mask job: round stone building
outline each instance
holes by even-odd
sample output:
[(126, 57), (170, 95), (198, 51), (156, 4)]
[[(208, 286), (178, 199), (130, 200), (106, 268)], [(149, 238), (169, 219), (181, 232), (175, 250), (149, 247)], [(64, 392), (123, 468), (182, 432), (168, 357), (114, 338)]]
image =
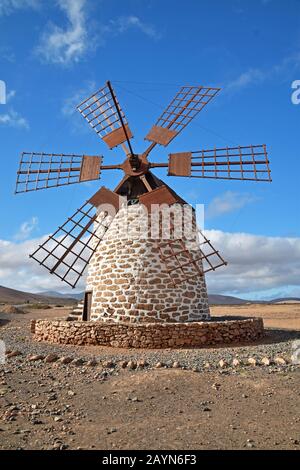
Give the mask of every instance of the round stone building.
[[(145, 212), (141, 204), (122, 206), (112, 221), (91, 259), (89, 264), (85, 297), (84, 319), (114, 322), (194, 322), (209, 319), (209, 311), (208, 298), (205, 279), (204, 275), (190, 275), (188, 279), (181, 280), (181, 271), (176, 264), (178, 257), (168, 257), (167, 263), (163, 262), (161, 255), (162, 234), (153, 238), (153, 217)], [(194, 244), (192, 252), (199, 260), (200, 256), (199, 245)], [(184, 266), (184, 274), (192, 274), (193, 266)], [(99, 221), (103, 217), (103, 213), (98, 213)], [(178, 205), (176, 210), (180, 212), (182, 206)], [(198, 263), (201, 269), (202, 264), (201, 259)]]

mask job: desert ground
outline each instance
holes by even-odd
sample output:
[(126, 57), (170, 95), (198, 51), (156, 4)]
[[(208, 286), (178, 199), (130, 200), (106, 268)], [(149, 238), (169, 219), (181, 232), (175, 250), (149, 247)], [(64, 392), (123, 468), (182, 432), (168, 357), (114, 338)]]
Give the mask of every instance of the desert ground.
[[(219, 306), (210, 308), (213, 315), (261, 316), (264, 320), (267, 335), (257, 343), (208, 348), (153, 350), (129, 350), (104, 347), (78, 347), (33, 342), (29, 330), (30, 320), (34, 318), (64, 318), (71, 308), (29, 309), (23, 314), (0, 313), (0, 338), (5, 342), (6, 350), (19, 353), (7, 358), (4, 364), (0, 364), (0, 449), (187, 449), (300, 449), (300, 427), (299, 366), (290, 360), (295, 340), (300, 340), (300, 304), (252, 305), (243, 306)], [(69, 357), (73, 361), (65, 365), (57, 361), (47, 363), (44, 359), (29, 361), (31, 355)], [(270, 358), (270, 365), (261, 365), (261, 358)], [(256, 365), (248, 365), (248, 357), (256, 359)], [(232, 359), (239, 359), (239, 365), (233, 366)], [(282, 364), (275, 361), (280, 356)], [(221, 359), (225, 363), (220, 367)]]

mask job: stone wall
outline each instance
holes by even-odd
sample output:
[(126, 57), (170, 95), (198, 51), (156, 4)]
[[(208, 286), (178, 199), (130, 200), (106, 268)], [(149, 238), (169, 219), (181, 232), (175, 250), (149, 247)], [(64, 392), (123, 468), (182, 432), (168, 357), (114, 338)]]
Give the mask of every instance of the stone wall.
[[(198, 274), (193, 265), (184, 267), (185, 274), (197, 276), (181, 282), (182, 270), (176, 269), (171, 272), (176, 284), (172, 283), (170, 276), (166, 271), (166, 267), (160, 258), (158, 244), (159, 238), (153, 238), (153, 230), (149, 235), (149, 230), (153, 229), (154, 224), (150, 214), (144, 214), (142, 205), (138, 204), (122, 208), (116, 215), (100, 243), (89, 264), (86, 291), (92, 291), (91, 314), (90, 319), (112, 322), (180, 322), (197, 321), (209, 318), (209, 308), (205, 277)], [(201, 256), (198, 244), (194, 243), (189, 252), (198, 260)], [(175, 214), (175, 219), (182, 216), (182, 206), (172, 207)], [(168, 268), (171, 269), (177, 266), (175, 257), (170, 257), (168, 261)], [(181, 263), (187, 263), (189, 259), (186, 253), (181, 253)], [(201, 259), (198, 264), (202, 270)], [(97, 217), (101, 221), (102, 213)]]
[(134, 324), (110, 322), (80, 322), (76, 321), (72, 322), (65, 321), (33, 320), (31, 328), (35, 340), (55, 343), (81, 345), (100, 345), (129, 348), (141, 348), (202, 347), (210, 345), (254, 341), (265, 335), (262, 318), (250, 318), (246, 319), (184, 323), (138, 323)]

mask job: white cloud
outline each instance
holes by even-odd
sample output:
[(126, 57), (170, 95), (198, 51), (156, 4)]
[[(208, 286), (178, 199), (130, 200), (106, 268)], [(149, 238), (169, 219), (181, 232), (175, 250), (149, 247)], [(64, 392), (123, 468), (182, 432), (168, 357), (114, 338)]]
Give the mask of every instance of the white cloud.
[(26, 221), (22, 223), (18, 231), (14, 237), (15, 241), (16, 240), (22, 241), (28, 239), (36, 229), (38, 226), (38, 219), (37, 217), (33, 217), (28, 221)]
[[(70, 292), (73, 290), (67, 287), (57, 276), (49, 274), (49, 272), (35, 261), (28, 257), (32, 253), (49, 237), (44, 235), (43, 237), (29, 240), (17, 243), (4, 240), (0, 240), (0, 285), (20, 290), (31, 292), (38, 292), (46, 290), (56, 290), (62, 292)], [(84, 290), (84, 277), (77, 285), (79, 291)]]
[(258, 200), (258, 198), (250, 194), (246, 193), (240, 193), (232, 191), (227, 191), (222, 194), (214, 198), (210, 203), (207, 208), (204, 215), (208, 218), (212, 218), (232, 212), (240, 209), (249, 204)]
[[(300, 238), (272, 237), (260, 236), (244, 233), (229, 233), (213, 230), (205, 231), (206, 235), (229, 263), (227, 267), (223, 267), (207, 275), (209, 293), (230, 294), (251, 297), (252, 291), (258, 297), (260, 292), (265, 298), (269, 295), (273, 297), (278, 295), (282, 296), (286, 293), (300, 296)], [(46, 290), (72, 291), (66, 285), (36, 262), (27, 257), (48, 237), (28, 240), (18, 243), (4, 240), (0, 240), (0, 285), (22, 290), (34, 292)], [(77, 287), (79, 291), (84, 289), (85, 278), (79, 281)]]
[(110, 21), (104, 28), (104, 32), (109, 33), (116, 35), (124, 33), (131, 29), (137, 29), (146, 35), (154, 39), (159, 39), (161, 36), (159, 32), (151, 25), (144, 23), (141, 19), (136, 16), (130, 15), (132, 16), (122, 16)]
[(226, 87), (227, 91), (233, 91), (231, 90), (237, 91), (243, 88), (263, 82), (267, 77), (268, 76), (268, 72), (255, 68), (250, 68), (248, 71), (244, 72), (230, 82), (228, 83)]
[(29, 126), (28, 121), (17, 112), (13, 109), (11, 109), (7, 112), (2, 114), (0, 114), (0, 126), (6, 126), (10, 127), (19, 128), (29, 129)]
[(110, 20), (107, 25), (98, 25), (97, 45), (94, 38), (91, 35), (91, 20), (88, 16), (86, 9), (87, 4), (86, 0), (57, 0), (58, 7), (65, 13), (68, 23), (65, 27), (59, 26), (55, 24), (49, 24), (48, 29), (42, 36), (40, 44), (36, 50), (39, 56), (46, 62), (51, 63), (66, 65), (79, 62), (92, 47), (96, 47), (104, 44), (106, 36), (123, 34), (131, 29), (138, 30), (152, 39), (159, 39), (160, 35), (153, 26), (145, 23), (139, 17), (131, 15), (119, 17), (115, 19)]
[(42, 35), (41, 42), (37, 49), (37, 54), (46, 62), (51, 63), (67, 65), (78, 62), (81, 60), (88, 49), (89, 42), (88, 42), (87, 19), (85, 10), (86, 4), (86, 0), (57, 0), (57, 4), (61, 10), (65, 13), (67, 20), (67, 26), (63, 27), (55, 24), (49, 24), (48, 30)]
[(259, 236), (245, 233), (230, 233), (213, 230), (209, 230), (204, 232), (212, 242), (215, 247), (220, 250), (221, 255), (228, 261), (228, 266), (219, 269), (213, 273), (209, 273), (207, 277), (210, 292), (215, 293), (228, 293), (242, 296), (254, 292), (266, 292), (270, 290), (287, 291), (290, 286), (295, 286), (300, 294), (300, 238), (274, 237)]
[(278, 63), (273, 65), (270, 65), (269, 68), (250, 68), (226, 84), (223, 91), (231, 93), (236, 92), (252, 86), (258, 85), (266, 81), (274, 79), (274, 77), (284, 80), (285, 78), (290, 79), (290, 75), (293, 70), (297, 71), (300, 66), (300, 49), (299, 47), (295, 49), (295, 52), (284, 58)]
[(40, 5), (40, 0), (0, 0), (0, 16), (3, 15), (9, 15), (13, 13), (17, 10), (27, 9), (31, 8), (32, 9), (37, 9)]
[[(133, 28), (153, 39), (158, 39), (162, 36), (153, 26), (144, 22), (138, 17), (133, 15), (121, 16), (111, 20), (105, 25), (97, 24), (97, 32), (95, 32), (95, 26), (97, 22), (88, 14), (88, 7), (90, 6), (87, 0), (56, 0), (53, 5), (58, 7), (65, 17), (62, 24), (56, 23), (49, 21), (45, 31), (41, 36), (38, 45), (35, 49), (35, 53), (43, 62), (67, 66), (81, 61), (90, 50), (95, 49), (100, 45), (104, 45), (107, 36), (122, 34)], [(19, 10), (28, 8), (35, 9), (42, 7), (42, 2), (39, 0), (0, 0), (0, 15), (9, 15)], [(13, 56), (10, 55), (6, 60), (14, 60)]]

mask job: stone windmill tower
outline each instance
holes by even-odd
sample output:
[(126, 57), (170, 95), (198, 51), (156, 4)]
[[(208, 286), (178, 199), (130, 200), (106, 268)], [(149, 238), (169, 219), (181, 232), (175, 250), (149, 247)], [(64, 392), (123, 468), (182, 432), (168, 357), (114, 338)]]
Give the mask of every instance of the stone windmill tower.
[(156, 145), (167, 146), (216, 95), (220, 89), (198, 86), (182, 86), (145, 138), (151, 143), (142, 154), (135, 154), (131, 144), (132, 134), (110, 82), (108, 83), (78, 106), (79, 111), (110, 149), (121, 145), (126, 155), (125, 161), (119, 164), (103, 165), (101, 156), (34, 153), (23, 153), (18, 172), (16, 192), (24, 192), (99, 179), (103, 170), (121, 170), (125, 174), (113, 192), (103, 186), (87, 201), (30, 256), (70, 286), (75, 287), (87, 266), (88, 270), (83, 319), (120, 322), (190, 322), (209, 318), (208, 299), (204, 274), (226, 264), (218, 252), (197, 226), (193, 209), (166, 184), (152, 173), (151, 169), (164, 167), (168, 168), (168, 175), (184, 177), (265, 181), (270, 181), (269, 163), (265, 145), (260, 145), (176, 153), (170, 153), (168, 163), (155, 163), (148, 160), (149, 154)]

